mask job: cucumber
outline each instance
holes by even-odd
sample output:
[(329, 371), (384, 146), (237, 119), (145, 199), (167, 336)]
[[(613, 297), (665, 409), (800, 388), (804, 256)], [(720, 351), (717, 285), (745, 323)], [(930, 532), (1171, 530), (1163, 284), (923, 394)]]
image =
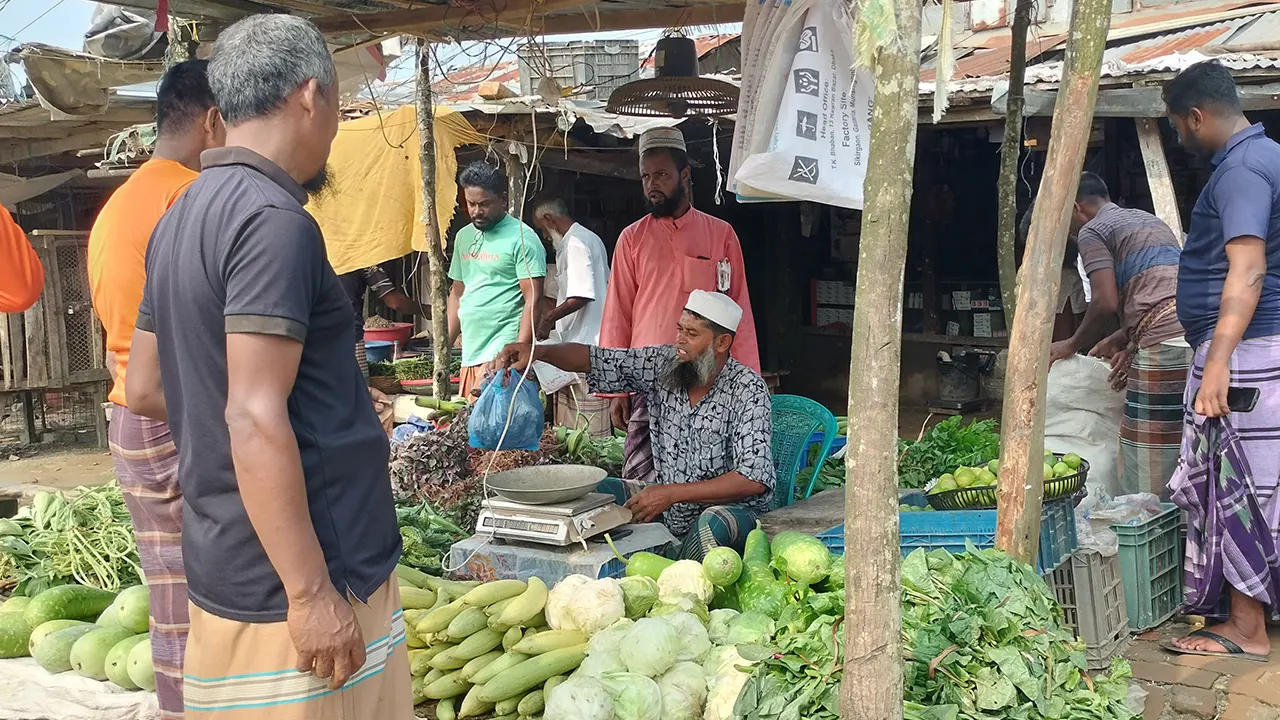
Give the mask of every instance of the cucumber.
[(128, 654), (127, 663), (127, 672), (130, 678), (139, 688), (154, 693), (156, 686), (153, 665), (153, 659), (150, 640), (148, 638), (136, 644)]
[(82, 636), (73, 644), (69, 658), (72, 670), (81, 676), (100, 681), (106, 681), (106, 657), (119, 642), (138, 635), (122, 627), (100, 627)]
[(50, 633), (41, 639), (34, 647), (32, 656), (43, 669), (54, 674), (70, 671), (72, 667), (70, 657), (73, 646), (81, 637), (96, 629), (94, 625), (86, 624), (67, 628)]
[(523, 697), (518, 704), (517, 709), (518, 713), (523, 716), (533, 716), (542, 713), (545, 705), (544, 696), (544, 692), (541, 688), (530, 692)]
[(498, 616), (499, 625), (510, 627), (522, 625), (532, 619), (539, 613), (543, 611), (549, 594), (547, 586), (540, 578), (530, 577), (525, 592), (511, 600)]
[(501, 657), (485, 666), (472, 676), (471, 681), (476, 684), (484, 684), (500, 673), (529, 659), (531, 656), (516, 652), (508, 652)]
[(444, 606), (434, 609), (420, 620), (415, 629), (419, 635), (441, 632), (447, 629), (449, 625), (467, 606), (460, 598)]
[(29, 653), (33, 658), (35, 655), (35, 646), (46, 636), (58, 631), (73, 627), (89, 625), (91, 624), (84, 621), (74, 620), (55, 620), (44, 623), (33, 630), (32, 630), (28, 646)]
[(456, 697), (465, 693), (470, 689), (471, 685), (461, 678), (461, 670), (456, 670), (425, 686), (422, 694), (429, 699), (442, 699)]
[(586, 643), (579, 645), (552, 650), (541, 655), (531, 658), (500, 673), (481, 687), (477, 699), (486, 702), (497, 702), (526, 692), (542, 684), (552, 676), (570, 673), (578, 667), (586, 656)]
[(35, 628), (48, 621), (60, 619), (93, 620), (111, 605), (115, 598), (115, 594), (94, 588), (75, 585), (65, 585), (52, 588), (33, 598), (23, 613), (29, 627)]
[(435, 593), (431, 591), (410, 586), (408, 587), (400, 587), (401, 607), (406, 610), (429, 609), (434, 605), (436, 598)]
[(20, 614), (25, 611), (26, 607), (30, 603), (31, 598), (23, 596), (15, 596), (10, 598), (0, 605), (0, 614), (7, 613), (16, 613)]
[(488, 627), (488, 618), (483, 609), (475, 607), (468, 607), (456, 616), (449, 624), (446, 633), (451, 640), (462, 641), (484, 628)]
[(445, 651), (438, 654), (426, 661), (431, 668), (448, 671), (458, 671), (465, 666), (470, 658), (462, 658), (457, 655), (457, 646), (449, 648)]
[(457, 716), (455, 708), (455, 698), (447, 698), (439, 701), (437, 707), (436, 716), (437, 720), (456, 720)]
[(147, 634), (139, 634), (118, 642), (106, 655), (105, 672), (108, 680), (121, 688), (128, 690), (138, 690), (139, 688), (128, 675), (128, 657), (133, 648), (138, 644), (149, 638)]
[(461, 675), (463, 679), (469, 681), (484, 667), (502, 657), (505, 653), (499, 650), (495, 650), (468, 661), (461, 669)]
[(464, 718), (477, 717), (490, 714), (494, 707), (494, 703), (489, 703), (483, 702), (478, 699), (479, 686), (473, 686), (467, 693), (460, 704), (457, 717), (460, 719)]
[(500, 646), (505, 633), (486, 627), (468, 637), (453, 650), (454, 655), (466, 662), (492, 651)]
[(394, 571), (398, 579), (406, 580), (414, 586), (420, 588), (426, 588), (427, 579), (429, 576), (425, 573), (417, 569), (397, 564)]
[(497, 716), (504, 716), (517, 713), (517, 709), (521, 700), (525, 697), (520, 695), (503, 700), (494, 704), (493, 714)]
[(506, 599), (517, 596), (526, 591), (527, 587), (525, 582), (518, 580), (495, 580), (476, 587), (462, 596), (461, 600), (467, 605), (475, 607), (485, 607)]
[(504, 651), (510, 651), (512, 647), (523, 639), (523, 630), (518, 627), (511, 627), (504, 634), (502, 642), (502, 647)]
[(418, 705), (424, 703), (426, 700), (425, 696), (422, 694), (424, 685), (422, 677), (413, 677), (411, 684), (411, 692), (413, 705)]
[(14, 612), (0, 613), (0, 658), (8, 658), (23, 657), (29, 654), (29, 643), (32, 630), (27, 624), (22, 614)]
[(529, 655), (539, 655), (555, 650), (574, 646), (585, 643), (587, 639), (582, 633), (572, 630), (549, 630), (523, 639), (511, 648), (515, 651)]

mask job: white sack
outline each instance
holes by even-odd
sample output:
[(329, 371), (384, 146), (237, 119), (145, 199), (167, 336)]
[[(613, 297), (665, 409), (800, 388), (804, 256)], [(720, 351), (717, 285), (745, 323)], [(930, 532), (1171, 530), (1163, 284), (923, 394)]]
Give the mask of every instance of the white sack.
[(72, 672), (51, 675), (30, 658), (0, 660), (0, 718), (7, 720), (159, 720), (160, 716), (155, 693), (141, 691), (125, 691), (115, 685), (82, 677)]
[(1089, 462), (1088, 484), (1104, 490), (1109, 497), (1121, 494), (1118, 463), (1119, 433), (1124, 407), (1124, 393), (1112, 391), (1109, 384), (1110, 366), (1099, 359), (1076, 355), (1052, 365), (1048, 377), (1045, 412), (1045, 449), (1060, 453), (1074, 452)]

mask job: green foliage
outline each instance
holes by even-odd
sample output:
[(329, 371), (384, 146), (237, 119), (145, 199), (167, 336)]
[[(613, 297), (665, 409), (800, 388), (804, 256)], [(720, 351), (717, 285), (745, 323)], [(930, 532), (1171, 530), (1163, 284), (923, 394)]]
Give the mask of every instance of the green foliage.
[(440, 574), (442, 561), (452, 544), (468, 535), (463, 529), (441, 515), (426, 501), (419, 504), (401, 504), (397, 506), (396, 513), (403, 544), (403, 554), (401, 564), (432, 574)]
[(898, 465), (899, 485), (904, 488), (917, 489), (923, 488), (928, 482), (959, 467), (972, 467), (981, 465), (999, 457), (1000, 441), (996, 420), (973, 421), (965, 425), (961, 416), (953, 416), (935, 426), (918, 442), (899, 440), (899, 461)]

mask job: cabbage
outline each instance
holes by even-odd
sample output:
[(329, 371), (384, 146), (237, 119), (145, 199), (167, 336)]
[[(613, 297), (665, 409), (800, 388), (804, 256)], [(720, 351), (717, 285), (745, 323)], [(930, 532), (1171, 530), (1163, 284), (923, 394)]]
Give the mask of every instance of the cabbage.
[(623, 638), (620, 645), (623, 660), (630, 672), (650, 677), (655, 677), (664, 673), (674, 665), (682, 647), (682, 641), (676, 627), (666, 620), (659, 618), (642, 618), (634, 623)]
[(706, 605), (688, 597), (682, 597), (673, 602), (661, 602), (655, 605), (649, 613), (649, 617), (665, 617), (674, 613), (683, 613), (692, 614), (704, 623), (709, 622), (709, 612)]
[(587, 655), (577, 672), (590, 677), (597, 677), (610, 672), (625, 672), (627, 668), (621, 657), (620, 643), (634, 622), (623, 618), (592, 636), (588, 643)]
[[(634, 673), (610, 673), (601, 677), (599, 681), (606, 689), (614, 701), (614, 719), (619, 720), (663, 720), (662, 693), (656, 682), (648, 677)], [(549, 710), (544, 713), (544, 717), (549, 716)]]
[(727, 644), (727, 639), (729, 631), (729, 626), (734, 617), (740, 614), (738, 611), (730, 609), (718, 609), (710, 612), (707, 626), (709, 639), (714, 645), (722, 645)]
[(626, 617), (634, 619), (645, 616), (652, 608), (657, 601), (658, 595), (657, 581), (647, 576), (633, 576), (622, 579), (620, 583), (623, 594)]
[(548, 624), (554, 629), (577, 630), (589, 637), (624, 617), (625, 611), (622, 591), (617, 580), (610, 578), (594, 580), (579, 575), (568, 577), (556, 584), (549, 594), (545, 608)]
[(712, 646), (706, 629), (700, 620), (689, 613), (681, 612), (674, 612), (662, 617), (673, 625), (682, 639), (682, 646), (677, 657), (677, 661), (686, 661), (701, 662)]
[(675, 686), (663, 686), (659, 683), (661, 695), (662, 715), (663, 720), (701, 720), (702, 716), (701, 708), (687, 693)]
[[(736, 646), (727, 646), (719, 649), (711, 655), (717, 665), (713, 675), (708, 680), (708, 693), (704, 711), (703, 720), (731, 720), (734, 716), (734, 706), (743, 687), (750, 676), (750, 672), (743, 672), (737, 667), (752, 665), (737, 653)], [(548, 717), (553, 717), (547, 712)]]
[(570, 575), (557, 582), (549, 593), (545, 608), (545, 616), (549, 626), (553, 629), (576, 629), (568, 617), (568, 607), (578, 589), (592, 582), (592, 579), (582, 575)]
[(657, 680), (665, 695), (667, 687), (676, 689), (689, 697), (692, 702), (700, 711), (707, 694), (707, 681), (706, 674), (702, 666), (691, 662), (679, 662)]
[(727, 644), (735, 646), (741, 644), (764, 644), (769, 642), (775, 631), (775, 624), (773, 620), (762, 613), (751, 611), (747, 611), (734, 618), (729, 624)]
[(689, 598), (706, 606), (712, 601), (714, 594), (714, 586), (706, 576), (701, 563), (693, 560), (680, 560), (663, 570), (658, 579), (658, 600), (664, 603), (673, 603), (682, 598)]
[(581, 677), (576, 674), (555, 687), (545, 699), (544, 717), (560, 720), (613, 720), (615, 716), (613, 700), (606, 688), (596, 679), (589, 677)]

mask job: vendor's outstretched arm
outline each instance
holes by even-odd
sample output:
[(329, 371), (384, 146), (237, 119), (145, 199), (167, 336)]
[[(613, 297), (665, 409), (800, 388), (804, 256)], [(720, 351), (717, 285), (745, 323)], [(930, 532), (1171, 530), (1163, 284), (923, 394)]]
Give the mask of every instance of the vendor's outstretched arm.
[(509, 344), (498, 355), (495, 362), (501, 368), (513, 367), (521, 371), (532, 361), (542, 361), (568, 372), (587, 373), (591, 368), (591, 355), (590, 346), (570, 343), (562, 344), (538, 344), (535, 349), (527, 342)]

